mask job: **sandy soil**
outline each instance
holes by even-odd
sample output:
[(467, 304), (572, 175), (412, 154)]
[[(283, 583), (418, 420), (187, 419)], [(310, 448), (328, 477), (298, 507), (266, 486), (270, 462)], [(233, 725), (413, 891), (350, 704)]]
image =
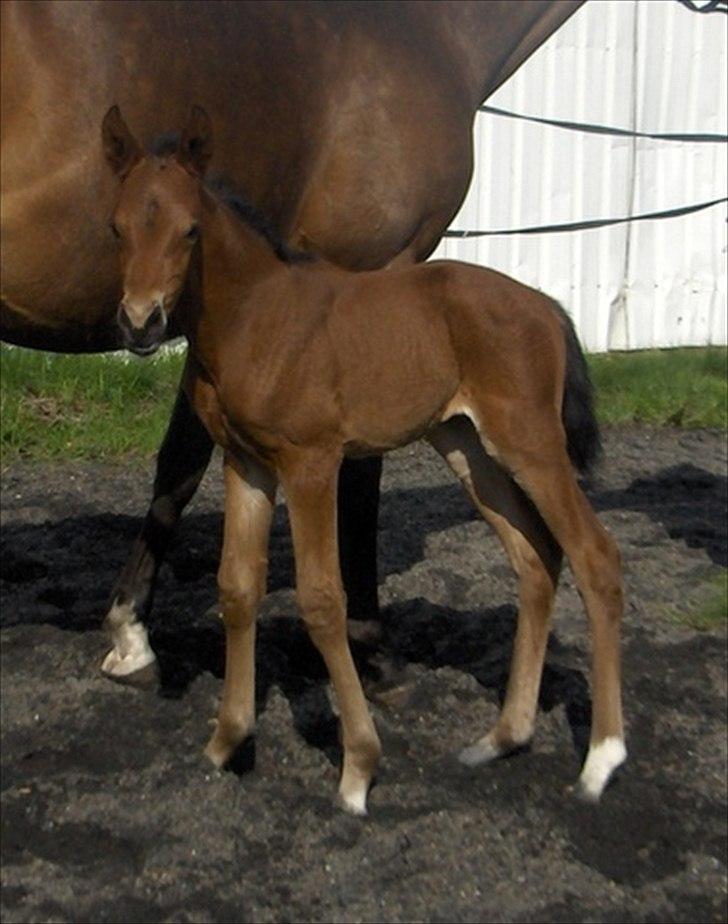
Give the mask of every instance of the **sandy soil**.
[[(99, 464), (13, 465), (2, 476), (2, 918), (3, 922), (550, 921), (722, 921), (726, 919), (726, 641), (724, 629), (696, 632), (679, 620), (704, 599), (706, 583), (727, 564), (725, 434), (636, 428), (607, 431), (605, 460), (588, 488), (591, 499), (622, 547), (628, 601), (624, 629), (624, 683), (630, 760), (596, 808), (577, 803), (566, 791), (578, 774), (590, 718), (587, 624), (568, 572), (564, 574), (542, 688), (538, 733), (529, 751), (478, 771), (461, 768), (452, 755), (493, 723), (506, 678), (514, 625), (514, 582), (501, 549), (434, 453), (419, 445), (394, 454), (386, 461), (381, 522), (382, 643), (355, 648), (386, 753), (366, 821), (348, 817), (334, 808), (338, 756), (337, 729), (323, 668), (295, 616), (291, 584), (291, 548), (284, 511), (278, 508), (274, 530), (269, 594), (261, 615), (258, 649), (259, 727), (237, 773), (212, 771), (201, 756), (221, 684), (222, 632), (214, 613), (216, 568), (221, 530), (219, 464), (214, 464), (188, 514), (161, 578), (151, 635), (163, 668), (161, 689), (142, 691), (112, 684), (98, 673), (107, 642), (99, 629), (107, 598), (145, 509), (152, 467)], [(400, 689), (390, 675), (380, 673), (391, 662), (402, 672)]]

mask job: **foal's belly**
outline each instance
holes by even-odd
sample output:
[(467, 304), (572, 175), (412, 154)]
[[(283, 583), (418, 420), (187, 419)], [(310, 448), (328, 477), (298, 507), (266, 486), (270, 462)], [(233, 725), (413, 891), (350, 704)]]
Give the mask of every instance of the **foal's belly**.
[(449, 333), (435, 293), (426, 287), (418, 289), (389, 273), (383, 272), (354, 280), (354, 291), (329, 321), (330, 341), (334, 347), (345, 450), (349, 453), (379, 453), (404, 445), (421, 437), (437, 422), (459, 387), (460, 370), (451, 348)]
[(458, 382), (449, 369), (438, 370), (408, 369), (395, 363), (377, 375), (376, 366), (368, 381), (360, 381), (358, 387), (349, 389), (343, 400), (342, 431), (344, 452), (350, 456), (378, 454), (406, 445), (419, 439), (438, 423), (457, 389)]

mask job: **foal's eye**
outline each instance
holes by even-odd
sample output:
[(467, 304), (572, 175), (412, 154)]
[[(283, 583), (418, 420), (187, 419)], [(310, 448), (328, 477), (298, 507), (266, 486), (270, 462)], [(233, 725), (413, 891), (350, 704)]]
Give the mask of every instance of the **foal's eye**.
[(116, 225), (113, 221), (109, 223), (109, 227), (113, 235), (116, 239), (120, 239), (121, 235)]
[(187, 240), (194, 241), (199, 237), (199, 227), (195, 222), (188, 230), (185, 234), (185, 237)]

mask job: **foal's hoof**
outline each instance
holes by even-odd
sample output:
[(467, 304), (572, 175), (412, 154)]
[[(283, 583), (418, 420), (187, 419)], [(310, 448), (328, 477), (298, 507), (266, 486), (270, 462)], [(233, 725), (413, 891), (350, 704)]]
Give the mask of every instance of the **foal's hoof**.
[(337, 794), (336, 803), (339, 807), (349, 814), (358, 817), (366, 817), (367, 813), (366, 798), (367, 800), (367, 787), (347, 794), (342, 793), (341, 791)]
[(254, 731), (254, 723), (222, 723), (218, 720), (212, 719), (215, 729), (204, 751), (205, 756), (210, 760), (217, 769), (227, 769), (239, 775), (253, 768), (255, 761), (255, 752), (253, 735)]
[(580, 801), (594, 804), (599, 802), (601, 796), (616, 769), (625, 762), (627, 754), (623, 740), (615, 736), (605, 738), (596, 744), (591, 744), (579, 779), (573, 790), (574, 794)]
[(159, 684), (159, 669), (156, 657), (151, 651), (151, 660), (148, 655), (141, 659), (132, 655), (120, 657), (116, 649), (112, 649), (106, 656), (102, 662), (101, 671), (107, 678), (119, 683), (145, 689), (154, 688)]
[(467, 767), (474, 767), (488, 763), (501, 756), (503, 752), (486, 737), (472, 745), (465, 748), (458, 754), (458, 760)]
[(595, 805), (599, 804), (601, 796), (601, 792), (597, 793), (588, 789), (580, 779), (576, 784), (570, 785), (566, 788), (567, 794), (582, 803), (586, 804)]
[(222, 769), (227, 763), (234, 751), (234, 748), (224, 741), (215, 733), (210, 740), (204, 750), (204, 754), (217, 769)]

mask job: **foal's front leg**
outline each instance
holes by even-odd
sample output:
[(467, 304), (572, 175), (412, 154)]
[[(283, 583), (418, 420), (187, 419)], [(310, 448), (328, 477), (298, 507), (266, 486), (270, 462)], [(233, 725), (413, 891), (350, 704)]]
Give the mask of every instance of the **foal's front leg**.
[(227, 455), (224, 462), (225, 508), (223, 548), (218, 577), (221, 614), (225, 624), (226, 640), (226, 659), (224, 683), (216, 729), (204, 752), (216, 766), (221, 767), (232, 757), (236, 749), (253, 730), (255, 722), (255, 691), (254, 674), (255, 622), (258, 605), (266, 590), (268, 538), (275, 500), (276, 480), (272, 475), (250, 460), (236, 460)]
[(342, 806), (353, 814), (366, 815), (366, 796), (382, 750), (351, 655), (346, 630), (346, 603), (338, 560), (336, 499), (338, 473), (341, 459), (338, 452), (319, 450), (298, 450), (286, 459), (281, 478), (286, 495), (294, 547), (298, 603), (310, 636), (326, 663), (340, 710), (344, 753), (339, 795)]

